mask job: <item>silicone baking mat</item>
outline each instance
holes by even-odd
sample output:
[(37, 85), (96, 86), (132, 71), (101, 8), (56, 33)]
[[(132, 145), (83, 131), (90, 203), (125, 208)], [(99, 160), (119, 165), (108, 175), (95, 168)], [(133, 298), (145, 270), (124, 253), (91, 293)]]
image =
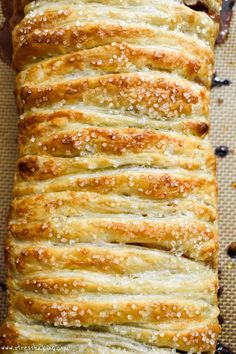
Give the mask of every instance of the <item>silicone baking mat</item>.
[[(229, 146), (230, 152), (226, 158), (217, 158), (218, 171), (219, 195), (220, 235), (220, 271), (221, 284), (223, 291), (220, 297), (220, 302), (221, 314), (223, 318), (221, 341), (236, 351), (236, 260), (231, 259), (226, 252), (228, 246), (231, 242), (236, 241), (236, 188), (231, 187), (236, 180), (236, 14), (234, 14), (229, 37), (227, 42), (216, 48), (217, 63), (216, 68), (219, 77), (230, 79), (232, 85), (223, 87), (217, 87), (212, 90), (211, 121), (212, 119), (211, 137), (214, 148), (223, 145)], [(17, 155), (17, 116), (14, 99), (14, 71), (0, 60), (0, 322), (4, 318), (6, 311), (5, 271), (3, 249), (3, 242), (6, 232), (6, 221), (11, 199), (11, 192)], [(0, 23), (2, 18), (0, 13)]]

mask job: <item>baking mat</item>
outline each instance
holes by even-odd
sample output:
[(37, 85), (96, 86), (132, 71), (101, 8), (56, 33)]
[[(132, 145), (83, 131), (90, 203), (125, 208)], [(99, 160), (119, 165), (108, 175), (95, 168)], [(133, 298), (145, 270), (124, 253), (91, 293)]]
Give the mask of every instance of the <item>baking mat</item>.
[[(236, 351), (236, 259), (232, 260), (226, 253), (227, 248), (230, 243), (236, 240), (236, 188), (231, 187), (236, 180), (236, 12), (233, 18), (229, 37), (226, 43), (216, 48), (216, 53), (217, 61), (216, 68), (219, 77), (228, 78), (232, 82), (230, 86), (215, 88), (212, 91), (212, 118), (211, 138), (214, 148), (223, 145), (229, 146), (230, 152), (226, 158), (217, 158), (218, 164), (219, 202), (220, 228), (220, 272), (221, 284), (223, 291), (220, 297), (220, 302), (221, 314), (223, 319), (221, 341)], [(17, 155), (17, 145), (16, 141), (17, 131), (17, 116), (14, 99), (14, 71), (0, 60), (0, 322), (6, 314), (6, 293), (4, 285), (5, 279), (5, 271), (3, 249), (3, 242), (6, 232), (6, 221), (11, 199), (11, 192)], [(2, 18), (0, 13), (0, 24)]]

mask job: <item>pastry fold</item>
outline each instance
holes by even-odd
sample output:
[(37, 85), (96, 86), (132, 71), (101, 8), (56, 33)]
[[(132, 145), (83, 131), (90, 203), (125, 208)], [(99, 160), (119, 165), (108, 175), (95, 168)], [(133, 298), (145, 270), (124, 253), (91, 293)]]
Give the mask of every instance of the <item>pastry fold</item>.
[(24, 12), (24, 16), (13, 32), (13, 65), (19, 71), (16, 80), (16, 99), (19, 112), (19, 152), (6, 243), (6, 256), (8, 271), (9, 309), (7, 318), (0, 330), (0, 353), (40, 353), (53, 351), (57, 353), (159, 353), (214, 353), (219, 332), (217, 296), (218, 284), (217, 264), (218, 260), (217, 191), (215, 172), (215, 160), (209, 140), (209, 92), (214, 66), (213, 49), (219, 26), (214, 20), (219, 12), (221, 2), (212, 0), (198, 1), (156, 0), (57, 0), (19, 1), (15, 0), (15, 15)]

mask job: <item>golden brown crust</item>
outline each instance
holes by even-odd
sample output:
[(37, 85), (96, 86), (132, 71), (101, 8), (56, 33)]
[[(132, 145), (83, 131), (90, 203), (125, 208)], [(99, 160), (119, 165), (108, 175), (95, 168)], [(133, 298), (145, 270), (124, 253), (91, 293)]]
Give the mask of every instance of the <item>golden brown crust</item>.
[[(136, 154), (147, 151), (157, 153), (158, 150), (163, 153), (170, 145), (173, 149), (173, 154), (180, 155), (185, 153), (189, 157), (197, 158), (196, 154), (203, 155), (210, 155), (210, 150), (209, 146), (201, 145), (201, 141), (183, 136), (174, 134), (155, 131), (148, 129), (137, 129), (133, 128), (117, 129), (95, 128), (78, 129), (74, 129), (70, 132), (66, 131), (56, 131), (52, 133), (46, 128), (43, 132), (37, 131), (37, 136), (32, 143), (31, 135), (21, 145), (22, 150), (20, 152), (22, 156), (29, 155), (48, 155), (60, 157), (71, 156), (84, 156), (93, 154), (118, 155), (118, 156), (131, 153)], [(22, 133), (22, 141), (25, 137)], [(33, 128), (30, 133), (34, 134)], [(89, 150), (88, 146), (90, 147), (91, 151)]]
[[(131, 246), (119, 246), (115, 244), (107, 244), (102, 247), (102, 243), (95, 244), (81, 244), (46, 246), (48, 244), (42, 243), (37, 243), (34, 247), (27, 244), (21, 246), (19, 242), (14, 242), (9, 240), (6, 245), (6, 253), (10, 269), (22, 274), (27, 274), (44, 271), (52, 269), (59, 270), (84, 270), (94, 272), (100, 272), (116, 274), (134, 274), (147, 271), (160, 271), (166, 269), (173, 273), (182, 273), (190, 271), (186, 267), (194, 268), (194, 264), (189, 261), (185, 261), (183, 257), (176, 258), (175, 256), (164, 251), (158, 251), (146, 248)], [(206, 265), (202, 265), (199, 269), (206, 270)], [(162, 265), (161, 262), (169, 262), (169, 265)]]
[(157, 217), (180, 216), (196, 216), (198, 219), (213, 222), (216, 220), (216, 213), (215, 206), (210, 204), (210, 200), (208, 196), (204, 196), (204, 198), (194, 199), (190, 197), (173, 200), (161, 200), (157, 202), (150, 200), (139, 198), (123, 196), (103, 195), (87, 192), (69, 192), (64, 192), (41, 194), (34, 196), (28, 196), (13, 200), (11, 208), (10, 218), (14, 220), (19, 219), (23, 222), (45, 220), (45, 216), (56, 216), (60, 215), (68, 217), (73, 216), (81, 216), (86, 215), (86, 213), (110, 215), (129, 215)]
[(153, 119), (146, 116), (144, 120), (142, 116), (126, 114), (115, 114), (100, 112), (97, 106), (96, 111), (91, 109), (92, 110), (84, 112), (81, 110), (76, 110), (60, 109), (55, 112), (50, 111), (46, 109), (38, 112), (32, 112), (22, 115), (19, 124), (19, 143), (23, 144), (26, 137), (30, 138), (33, 142), (35, 136), (40, 135), (59, 132), (72, 128), (73, 129), (80, 128), (84, 124), (93, 127), (93, 126), (115, 128), (124, 128), (128, 127), (133, 128), (144, 128), (149, 127), (149, 129), (158, 130), (174, 131), (178, 133), (182, 133), (186, 135), (203, 137), (209, 132), (209, 126), (208, 117), (182, 117), (178, 120), (175, 120), (174, 117), (164, 120)]
[(16, 185), (13, 192), (16, 197), (31, 194), (49, 193), (67, 191), (86, 192), (102, 194), (107, 194), (130, 197), (138, 197), (150, 200), (171, 200), (177, 198), (184, 198), (190, 195), (194, 194), (196, 198), (204, 200), (208, 195), (208, 202), (215, 207), (216, 197), (216, 193), (214, 183), (214, 177), (212, 178), (200, 175), (196, 175), (189, 173), (182, 174), (157, 172), (155, 174), (141, 169), (134, 170), (126, 171), (118, 170), (114, 172), (97, 174), (88, 176), (81, 175), (76, 175), (69, 178), (63, 176), (56, 179), (51, 183), (51, 181), (36, 182), (34, 183), (21, 182)]
[(208, 116), (209, 112), (209, 96), (207, 91), (202, 87), (195, 85), (190, 85), (187, 81), (181, 80), (176, 82), (166, 75), (161, 75), (139, 74), (124, 74), (108, 75), (96, 78), (88, 78), (59, 83), (52, 85), (32, 87), (23, 86), (18, 93), (18, 106), (22, 112), (31, 111), (33, 107), (42, 108), (57, 104), (68, 105), (80, 105), (95, 106), (116, 110), (122, 109), (126, 112), (132, 111), (136, 114), (144, 114), (150, 117), (155, 114), (162, 117), (169, 119), (174, 117), (177, 118), (182, 115), (190, 116), (192, 114)]
[(202, 269), (200, 276), (194, 269), (188, 273), (182, 273), (179, 282), (174, 283), (175, 279), (175, 274), (162, 274), (157, 272), (153, 274), (149, 274), (149, 277), (144, 277), (138, 273), (133, 276), (129, 276), (126, 274), (105, 274), (99, 275), (99, 285), (97, 282), (97, 273), (91, 273), (84, 271), (75, 271), (71, 274), (67, 272), (62, 273), (55, 270), (53, 274), (44, 270), (43, 274), (24, 275), (13, 279), (8, 279), (8, 287), (16, 291), (23, 290), (27, 292), (34, 292), (38, 294), (49, 294), (75, 296), (87, 293), (93, 294), (99, 291), (104, 294), (123, 295), (121, 294), (132, 295), (156, 295), (165, 296), (169, 293), (178, 297), (184, 296), (183, 284), (190, 288), (186, 298), (190, 299), (194, 296), (198, 300), (205, 300), (210, 299), (212, 304), (216, 299), (216, 291), (218, 287), (217, 275), (210, 271)]
[[(9, 215), (6, 255), (8, 269), (9, 311), (7, 319), (0, 330), (0, 346), (13, 346), (4, 350), (9, 353), (36, 353), (42, 351), (41, 345), (56, 345), (56, 353), (61, 354), (66, 347), (72, 354), (173, 353), (186, 350), (195, 353), (214, 353), (219, 332), (217, 297), (218, 229), (217, 225), (215, 161), (209, 141), (209, 92), (214, 62), (213, 47), (218, 27), (207, 13), (190, 9), (196, 1), (160, 0), (71, 0), (39, 0), (35, 2), (20, 0), (15, 2), (16, 13), (22, 13), (25, 4), (25, 16), (13, 32), (14, 66), (21, 71), (17, 76), (16, 95), (20, 115), (19, 126), (19, 156), (13, 191), (14, 197)], [(211, 14), (219, 11), (220, 1), (204, 0)], [(20, 350), (17, 345), (31, 347)]]
[(65, 54), (77, 50), (89, 49), (96, 46), (103, 46), (117, 42), (119, 43), (124, 41), (134, 45), (138, 43), (142, 44), (147, 41), (153, 46), (163, 46), (163, 43), (168, 42), (171, 47), (175, 50), (180, 49), (188, 52), (192, 55), (206, 57), (208, 61), (212, 62), (212, 57), (211, 53), (205, 45), (194, 43), (186, 36), (183, 36), (177, 33), (174, 37), (173, 34), (142, 27), (131, 27), (125, 28), (120, 25), (108, 24), (106, 26), (100, 25), (87, 24), (69, 28), (42, 30), (38, 30), (33, 32), (28, 35), (22, 37), (22, 40), (18, 43), (17, 39), (13, 35), (13, 40), (15, 38), (16, 48), (13, 60), (14, 66), (18, 69), (23, 69), (25, 66), (25, 62), (34, 62), (38, 58), (44, 58), (53, 55)]
[[(126, 326), (120, 326), (108, 327), (108, 332), (94, 332), (90, 330), (83, 331), (65, 328), (61, 329), (49, 327), (46, 332), (41, 325), (31, 325), (23, 324), (21, 319), (16, 313), (12, 317), (17, 323), (17, 328), (12, 322), (8, 324), (8, 328), (4, 328), (4, 332), (5, 336), (2, 341), (6, 345), (21, 343), (21, 345), (32, 345), (38, 340), (41, 344), (48, 345), (58, 343), (58, 346), (65, 345), (68, 341), (74, 345), (68, 345), (68, 349), (73, 349), (72, 354), (81, 353), (91, 354), (94, 353), (99, 354), (110, 353), (114, 354), (127, 353), (154, 353), (162, 354), (173, 353), (173, 349), (165, 348), (171, 343), (173, 347), (182, 347), (187, 351), (191, 348), (197, 348), (204, 352), (210, 351), (216, 340), (215, 336), (218, 332), (217, 325), (210, 324), (206, 325), (200, 325), (190, 331), (186, 327), (180, 331), (177, 337), (174, 332), (162, 329), (148, 329), (139, 327), (130, 329)], [(127, 334), (130, 338), (123, 338)], [(92, 351), (85, 351), (88, 347)], [(154, 344), (157, 349), (152, 349)], [(150, 343), (147, 345), (144, 343)]]
[(10, 224), (9, 231), (12, 236), (18, 240), (31, 241), (49, 240), (55, 243), (69, 244), (72, 242), (100, 242), (138, 244), (149, 247), (155, 247), (181, 253), (191, 258), (205, 261), (209, 263), (214, 263), (217, 249), (216, 241), (217, 237), (216, 230), (207, 224), (186, 218), (182, 218), (178, 221), (172, 221), (171, 219), (156, 221), (149, 220), (146, 217), (144, 221), (131, 218), (126, 221), (116, 218), (112, 218), (104, 221), (99, 218), (88, 219), (82, 220), (73, 218), (68, 224), (65, 219), (59, 217), (55, 220), (51, 220), (37, 223), (18, 224)]
[(204, 84), (208, 86), (211, 84), (211, 80), (213, 67), (213, 62), (204, 60), (201, 58), (194, 57), (186, 53), (171, 50), (167, 48), (144, 47), (127, 44), (126, 42), (120, 44), (116, 43), (100, 47), (93, 49), (74, 52), (56, 59), (54, 58), (42, 61), (22, 72), (18, 76), (17, 80), (19, 84), (24, 82), (24, 84), (28, 82), (36, 84), (43, 82), (41, 81), (49, 82), (63, 78), (68, 78), (72, 75), (78, 73), (85, 75), (86, 71), (90, 70), (93, 75), (108, 73), (119, 73), (139, 71), (147, 69), (153, 72), (163, 70), (176, 73), (184, 77)]
[(185, 300), (180, 301), (176, 300), (174, 302), (161, 299), (155, 296), (145, 297), (138, 296), (130, 299), (127, 296), (126, 300), (117, 296), (115, 298), (107, 299), (105, 304), (102, 298), (97, 297), (96, 300), (78, 296), (74, 298), (67, 297), (67, 301), (56, 297), (55, 295), (53, 300), (47, 297), (29, 294), (13, 293), (12, 291), (10, 301), (16, 310), (21, 310), (24, 315), (28, 315), (44, 322), (56, 325), (87, 327), (92, 325), (99, 326), (120, 325), (126, 323), (127, 325), (135, 323), (138, 325), (149, 326), (167, 321), (171, 321), (175, 322), (176, 327), (180, 327), (178, 320), (186, 322), (188, 324), (192, 322), (200, 322), (206, 318), (206, 314), (210, 315), (208, 306), (204, 303), (199, 302), (196, 306), (192, 304), (192, 301)]
[[(148, 8), (138, 5), (132, 7), (132, 13), (126, 11), (124, 7), (114, 5), (110, 6), (108, 2), (104, 2), (103, 6), (87, 2), (86, 6), (81, 7), (79, 3), (70, 8), (64, 3), (58, 8), (49, 7), (44, 9), (43, 14), (36, 10), (32, 21), (30, 14), (21, 21), (21, 25), (16, 28), (14, 34), (17, 40), (23, 34), (26, 36), (33, 31), (43, 29), (59, 28), (66, 24), (73, 25), (78, 23), (78, 11), (80, 23), (89, 22), (95, 22), (112, 23), (114, 19), (118, 21), (128, 22), (130, 24), (138, 24), (144, 26), (152, 26), (157, 27), (165, 25), (168, 30), (173, 30), (179, 29), (189, 34), (193, 33), (203, 40), (211, 42), (212, 38), (214, 39), (215, 31), (215, 25), (211, 18), (200, 12), (195, 12), (184, 6), (175, 3), (169, 4), (160, 0), (159, 2), (153, 3), (153, 9), (156, 13), (150, 12), (150, 8)], [(24, 25), (24, 30), (21, 29)]]
[[(63, 54), (80, 49), (86, 49), (122, 41), (135, 44), (147, 44), (161, 46), (166, 43), (175, 50), (180, 48), (200, 58), (206, 58), (206, 62), (213, 59), (204, 41), (213, 47), (218, 27), (211, 19), (201, 12), (195, 12), (184, 6), (172, 1), (168, 4), (164, 1), (152, 2), (151, 9), (143, 4), (138, 4), (134, 1), (129, 4), (132, 10), (128, 13), (126, 8), (116, 4), (109, 5), (109, 2), (93, 4), (86, 0), (82, 6), (75, 2), (73, 8), (69, 8), (63, 0), (59, 6), (52, 7), (48, 4), (44, 9), (43, 14), (36, 10), (32, 21), (31, 11), (16, 28), (13, 34), (14, 48), (14, 65), (21, 70), (25, 65), (38, 59), (58, 54)], [(192, 33), (196, 35), (195, 39), (189, 37)], [(185, 33), (183, 39), (181, 32)], [(166, 29), (162, 30), (163, 24)], [(80, 15), (78, 21), (78, 11)]]
[[(97, 1), (102, 4), (116, 5), (129, 6), (136, 6), (141, 4), (150, 5), (155, 4), (156, 0), (102, 0)], [(219, 13), (220, 8), (222, 4), (222, 0), (203, 0), (200, 2), (204, 3), (209, 9), (211, 13), (212, 12)], [(20, 10), (24, 9), (25, 6), (28, 5), (25, 9), (27, 13), (34, 8), (34, 4), (30, 4), (32, 0), (15, 0), (14, 5), (16, 10), (20, 9)], [(175, 4), (183, 4), (183, 3), (190, 6), (198, 4), (198, 0), (169, 0), (170, 3)], [(43, 5), (56, 3), (56, 2), (63, 5), (65, 2), (65, 0), (40, 0), (41, 4)], [(91, 3), (94, 1), (92, 0), (72, 0), (72, 4), (77, 4), (82, 2), (85, 3)]]

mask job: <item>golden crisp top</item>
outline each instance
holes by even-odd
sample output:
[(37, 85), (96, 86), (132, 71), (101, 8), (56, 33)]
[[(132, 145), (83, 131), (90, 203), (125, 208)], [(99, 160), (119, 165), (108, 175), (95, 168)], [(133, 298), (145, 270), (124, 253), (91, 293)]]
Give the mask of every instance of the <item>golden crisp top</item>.
[[(0, 345), (56, 345), (60, 354), (65, 346), (73, 353), (119, 354), (126, 353), (176, 353), (180, 351), (196, 353), (214, 353), (219, 331), (217, 297), (218, 230), (217, 223), (215, 161), (209, 139), (209, 90), (214, 67), (213, 48), (219, 27), (209, 15), (219, 13), (220, 1), (206, 0), (201, 2), (207, 11), (200, 11), (195, 1), (153, 0), (93, 0), (53, 1), (40, 0), (35, 1), (15, 1), (16, 11), (25, 11), (25, 16), (13, 31), (14, 66), (19, 71), (16, 82), (16, 99), (19, 112), (19, 154), (6, 240), (6, 255), (9, 275), (8, 282), (10, 307), (8, 317), (0, 332)], [(18, 353), (12, 348), (8, 353)]]

